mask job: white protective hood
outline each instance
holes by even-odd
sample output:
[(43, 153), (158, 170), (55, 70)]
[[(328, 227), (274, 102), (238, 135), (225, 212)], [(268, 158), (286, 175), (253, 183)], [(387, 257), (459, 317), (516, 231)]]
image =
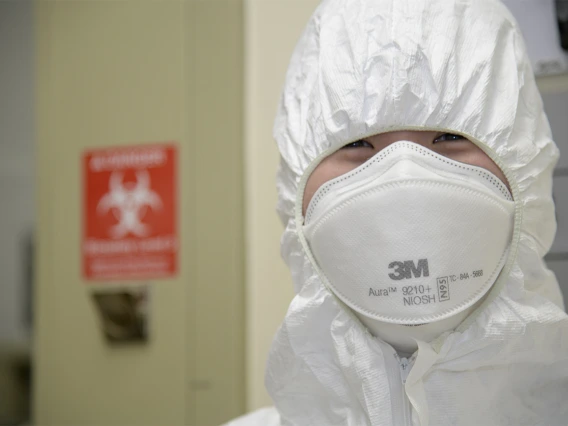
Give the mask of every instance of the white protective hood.
[[(453, 426), (460, 425), (568, 425), (568, 324), (556, 278), (543, 261), (555, 235), (556, 225), (551, 191), (552, 173), (558, 155), (516, 21), (498, 0), (325, 0), (314, 13), (292, 57), (274, 129), (282, 159), (278, 177), (279, 213), (286, 227), (282, 240), (282, 254), (291, 270), (297, 294), (271, 347), (265, 382), (283, 425), (387, 425)], [(370, 335), (353, 314), (332, 295), (313, 268), (300, 234), (302, 185), (317, 162), (346, 143), (379, 133), (403, 129), (448, 131), (463, 134), (482, 147), (505, 172), (516, 201), (515, 228), (509, 261), (484, 303), (455, 330), (430, 343), (422, 345), (410, 360), (400, 359), (389, 345)], [(246, 424), (256, 424), (250, 416)]]

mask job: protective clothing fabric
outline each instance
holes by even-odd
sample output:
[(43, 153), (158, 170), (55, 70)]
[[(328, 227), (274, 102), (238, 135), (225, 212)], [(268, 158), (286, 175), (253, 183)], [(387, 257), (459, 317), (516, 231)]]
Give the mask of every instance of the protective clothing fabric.
[[(297, 293), (273, 342), (266, 371), (266, 386), (275, 404), (271, 422), (251, 416), (232, 425), (418, 425), (422, 426), (507, 425), (568, 425), (568, 318), (563, 311), (560, 291), (553, 273), (546, 268), (543, 258), (551, 246), (556, 227), (551, 191), (552, 173), (558, 155), (517, 24), (499, 0), (325, 0), (313, 15), (291, 59), (274, 131), (282, 157), (277, 184), (279, 195), (278, 211), (286, 227), (282, 239), (282, 254), (291, 270)], [(319, 160), (347, 143), (392, 130), (442, 130), (462, 134), (481, 147), (504, 170), (516, 204), (512, 241), (505, 267), (483, 302), (457, 328), (428, 343), (422, 342), (410, 359), (400, 358), (391, 346), (370, 334), (352, 311), (328, 290), (308, 257), (299, 230), (303, 222), (300, 201), (306, 176)]]
[(482, 298), (495, 282), (505, 263), (512, 235), (514, 210), (514, 203), (505, 185), (495, 176), (484, 169), (451, 160), (415, 143), (401, 141), (388, 146), (357, 168), (324, 184), (316, 191), (307, 209), (302, 229), (319, 275), (335, 295), (356, 312), (370, 318), (389, 323), (416, 325), (443, 320), (469, 308)]

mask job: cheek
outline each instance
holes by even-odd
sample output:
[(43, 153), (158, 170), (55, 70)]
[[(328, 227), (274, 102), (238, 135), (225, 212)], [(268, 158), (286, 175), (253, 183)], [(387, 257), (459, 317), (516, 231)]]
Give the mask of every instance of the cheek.
[(487, 170), (493, 174), (501, 180), (507, 187), (511, 192), (511, 189), (508, 181), (504, 174), (497, 164), (488, 156), (481, 149), (477, 148), (479, 150), (473, 153), (472, 153), (468, 161), (464, 161), (469, 164), (481, 167)]
[(497, 176), (507, 187), (511, 192), (511, 188), (507, 179), (497, 164), (495, 164), (491, 158), (480, 148), (470, 142), (467, 148), (462, 151), (455, 153), (446, 153), (442, 154), (451, 159), (474, 166), (481, 167)]
[(499, 167), (493, 161), (488, 158), (488, 164), (486, 168), (500, 179), (506, 185), (511, 193), (511, 189), (508, 181), (505, 175)]
[(326, 179), (327, 174), (320, 169), (321, 163), (312, 173), (308, 179), (306, 185), (303, 196), (302, 213), (304, 216), (311, 200), (319, 188), (326, 182), (331, 179)]
[(499, 167), (491, 160), (490, 161), (489, 159), (490, 163), (487, 167), (484, 167), (491, 172), (496, 176), (506, 185), (510, 192), (512, 192), (508, 181), (506, 177)]
[(360, 162), (347, 161), (343, 158), (341, 150), (324, 159), (313, 171), (307, 180), (303, 196), (302, 213), (305, 214), (311, 200), (317, 191), (323, 184), (352, 170), (360, 164)]

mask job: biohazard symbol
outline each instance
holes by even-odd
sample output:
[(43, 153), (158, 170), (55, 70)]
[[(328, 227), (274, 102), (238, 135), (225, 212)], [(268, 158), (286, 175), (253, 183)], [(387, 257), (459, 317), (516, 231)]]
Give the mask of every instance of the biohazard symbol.
[(148, 207), (157, 210), (162, 209), (162, 202), (158, 194), (150, 189), (150, 178), (149, 173), (145, 170), (140, 170), (136, 172), (137, 181), (133, 182), (123, 183), (123, 173), (119, 172), (112, 172), (109, 181), (109, 192), (104, 195), (100, 200), (97, 206), (97, 212), (102, 215), (106, 214), (110, 210), (119, 222), (108, 231), (113, 238), (121, 238), (128, 234), (129, 232), (139, 237), (147, 236), (150, 232), (149, 226), (142, 223), (141, 221), (145, 215)]

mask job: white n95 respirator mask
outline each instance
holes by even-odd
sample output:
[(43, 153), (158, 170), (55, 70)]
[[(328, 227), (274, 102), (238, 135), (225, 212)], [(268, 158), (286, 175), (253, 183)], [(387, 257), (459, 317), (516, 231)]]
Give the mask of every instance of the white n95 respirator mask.
[(507, 259), (513, 229), (514, 203), (506, 185), (485, 169), (451, 160), (414, 143), (402, 141), (390, 145), (359, 167), (322, 185), (311, 200), (304, 219), (303, 232), (322, 279), (332, 292), (358, 314), (387, 323), (411, 325), (429, 323), (449, 318), (470, 308), (485, 295), (495, 282)]

